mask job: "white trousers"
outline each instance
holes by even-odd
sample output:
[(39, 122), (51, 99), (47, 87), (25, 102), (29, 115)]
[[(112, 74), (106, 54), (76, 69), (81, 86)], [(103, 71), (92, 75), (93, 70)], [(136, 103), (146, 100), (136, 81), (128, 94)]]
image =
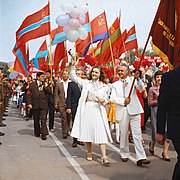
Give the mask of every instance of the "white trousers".
[(123, 118), (124, 119), (120, 120), (120, 154), (122, 158), (129, 158), (129, 142), (128, 138), (129, 132), (128, 133), (129, 122), (130, 124), (130, 125), (132, 133), (134, 144), (136, 155), (136, 159), (137, 161), (141, 159), (147, 159), (142, 143), (141, 131), (140, 122), (140, 115), (129, 115), (129, 114), (126, 107), (124, 107), (124, 113)]

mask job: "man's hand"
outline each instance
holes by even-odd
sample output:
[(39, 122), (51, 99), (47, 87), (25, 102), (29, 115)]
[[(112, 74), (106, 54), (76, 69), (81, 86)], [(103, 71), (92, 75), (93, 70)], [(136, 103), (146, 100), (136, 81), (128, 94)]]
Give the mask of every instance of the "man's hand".
[(165, 138), (163, 134), (158, 134), (157, 132), (156, 136), (156, 140), (159, 144), (163, 145), (165, 140)]
[(58, 109), (58, 105), (55, 105), (55, 109), (57, 110)]
[(30, 104), (29, 103), (28, 108), (32, 109), (32, 105)]
[(128, 98), (125, 98), (124, 104), (127, 105), (130, 103), (131, 99), (127, 97)]
[(66, 109), (66, 113), (71, 114), (71, 109)]

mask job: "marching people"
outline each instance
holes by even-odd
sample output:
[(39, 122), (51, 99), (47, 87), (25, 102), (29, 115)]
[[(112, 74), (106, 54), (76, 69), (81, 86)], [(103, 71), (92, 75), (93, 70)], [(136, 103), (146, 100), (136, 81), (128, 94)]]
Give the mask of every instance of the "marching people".
[(49, 113), (49, 130), (52, 132), (56, 131), (54, 129), (54, 121), (55, 111), (54, 96), (55, 89), (56, 83), (56, 81), (52, 75), (52, 80), (51, 77), (51, 70), (47, 70), (45, 76), (46, 74), (46, 78), (45, 80), (49, 87), (52, 84), (51, 88), (52, 87), (49, 97), (48, 101)]
[(54, 95), (55, 103), (55, 109), (58, 109), (60, 113), (61, 122), (62, 128), (62, 135), (65, 140), (69, 134), (70, 128), (71, 114), (67, 113), (66, 110), (67, 109), (66, 104), (67, 95), (68, 83), (70, 82), (69, 77), (69, 73), (67, 69), (63, 69), (62, 72), (62, 79), (61, 81), (56, 83), (55, 91)]
[(180, 132), (179, 134), (180, 126), (180, 109), (179, 111), (180, 103), (180, 79), (179, 81), (180, 73), (180, 66), (174, 70), (163, 74), (162, 79), (162, 80), (159, 92), (158, 100), (157, 121), (157, 131), (156, 138), (157, 142), (163, 145), (165, 141), (166, 127), (167, 125), (167, 138), (172, 140), (175, 150), (177, 153), (177, 162), (174, 168), (173, 176), (172, 179), (175, 180), (179, 180), (180, 178)]
[(102, 158), (102, 165), (109, 165), (110, 163), (106, 155), (106, 143), (112, 142), (112, 140), (107, 117), (105, 106), (107, 102), (108, 88), (105, 82), (105, 75), (101, 67), (93, 66), (89, 75), (89, 79), (82, 79), (76, 75), (75, 71), (75, 67), (72, 67), (70, 74), (71, 80), (76, 82), (82, 89), (81, 95), (74, 122), (71, 134), (71, 136), (78, 139), (79, 141), (86, 142), (87, 148), (87, 160), (91, 162), (93, 158), (92, 155), (92, 143), (99, 144), (101, 150)]
[[(73, 126), (75, 116), (77, 109), (78, 103), (81, 93), (81, 87), (77, 86), (79, 85), (73, 81), (71, 81), (70, 83), (69, 81), (67, 92), (67, 99), (66, 104), (67, 108), (66, 112), (69, 114), (72, 114), (72, 124)], [(77, 144), (84, 145), (84, 143), (82, 142), (80, 142), (76, 139), (78, 138), (73, 138), (72, 148), (73, 147), (77, 147)], [(76, 75), (81, 78), (83, 77), (83, 73), (82, 69), (76, 69)]]
[(27, 121), (32, 118), (32, 109), (30, 109), (27, 105), (27, 100), (29, 95), (30, 97), (30, 94), (29, 87), (33, 80), (31, 75), (28, 75), (27, 80), (27, 81), (24, 85), (25, 91), (24, 100), (26, 107), (25, 106), (26, 112), (26, 119)]
[(136, 93), (136, 89), (138, 89), (142, 91), (144, 90), (144, 85), (142, 81), (139, 77), (139, 74), (137, 73), (134, 75), (136, 79), (133, 88), (132, 93), (130, 97), (128, 97), (132, 83), (133, 79), (133, 77), (128, 77), (128, 73), (129, 69), (127, 64), (121, 64), (118, 71), (118, 76), (119, 74), (120, 79), (112, 84), (112, 91), (110, 99), (110, 101), (116, 103), (116, 119), (120, 121), (120, 151), (121, 159), (123, 162), (127, 162), (129, 157), (129, 146), (128, 135), (129, 135), (128, 131), (129, 123), (131, 128), (134, 144), (136, 155), (137, 162), (137, 166), (142, 166), (142, 164), (148, 164), (151, 162), (147, 159), (142, 143), (142, 139), (140, 123), (141, 119), (140, 118), (140, 114), (144, 112), (143, 111), (142, 107), (139, 101)]
[(4, 103), (5, 105), (5, 91), (3, 77), (3, 70), (4, 69), (0, 68), (0, 127), (4, 127), (7, 125), (2, 122), (3, 120), (3, 115), (5, 110), (4, 106), (5, 107)]
[(40, 137), (40, 133), (41, 134), (41, 138), (42, 140), (46, 140), (47, 139), (46, 135), (48, 135), (48, 131), (46, 123), (47, 119), (48, 107), (48, 99), (50, 92), (50, 88), (52, 87), (48, 87), (46, 82), (44, 80), (44, 73), (42, 72), (38, 72), (37, 75), (37, 81), (31, 83), (29, 87), (29, 91), (31, 92), (31, 96), (27, 99), (27, 104), (30, 109), (32, 109), (33, 116), (34, 122), (34, 133), (36, 137)]
[[(154, 154), (154, 149), (156, 141), (155, 137), (156, 133), (157, 116), (158, 102), (159, 90), (161, 82), (161, 78), (163, 74), (161, 71), (157, 71), (154, 75), (155, 83), (155, 85), (151, 87), (150, 87), (148, 95), (148, 104), (151, 108), (151, 118), (152, 136), (152, 140), (149, 144), (149, 151), (153, 156)], [(170, 141), (166, 138), (166, 141), (165, 139), (163, 147), (162, 158), (166, 161), (170, 161), (170, 158), (168, 156), (168, 149)]]

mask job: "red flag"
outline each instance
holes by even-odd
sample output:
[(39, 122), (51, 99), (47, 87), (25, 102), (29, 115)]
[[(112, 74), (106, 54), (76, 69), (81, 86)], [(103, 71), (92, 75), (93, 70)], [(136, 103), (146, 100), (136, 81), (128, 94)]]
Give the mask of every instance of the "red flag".
[(35, 58), (34, 59), (34, 64), (35, 68), (40, 69), (41, 69), (41, 65), (45, 63), (45, 56), (46, 58), (49, 54), (47, 44), (45, 39), (44, 41), (36, 54)]
[(127, 38), (127, 30), (125, 29), (124, 31), (120, 36), (114, 43), (113, 48), (113, 53), (115, 53), (116, 51), (115, 57), (116, 59), (120, 59), (119, 58), (123, 52), (124, 54), (125, 50), (126, 52), (125, 41)]
[(152, 36), (152, 47), (155, 52), (167, 63), (168, 63), (170, 69), (177, 68), (180, 64), (180, 4), (179, 0), (161, 0), (155, 17), (152, 26), (150, 33), (150, 36)]
[(136, 34), (135, 25), (128, 31), (127, 35), (127, 39), (125, 41), (125, 45), (126, 51), (134, 49), (138, 49), (138, 46)]
[[(98, 42), (98, 41), (106, 39), (109, 37), (108, 29), (107, 24), (105, 12), (102, 13), (95, 18), (90, 22), (91, 28), (92, 40), (90, 36), (84, 41), (83, 48), (83, 55), (81, 56), (85, 56), (86, 55), (91, 44), (92, 43)], [(80, 47), (80, 42), (78, 42), (78, 46)], [(80, 51), (80, 48), (79, 49)]]
[(58, 26), (58, 27), (52, 30), (51, 33), (51, 39), (53, 40), (56, 34), (63, 32), (63, 26)]
[(24, 43), (24, 45), (17, 49), (16, 46), (14, 50), (13, 48), (13, 52), (16, 58), (15, 57), (15, 61), (13, 69), (18, 72), (19, 72), (26, 76), (28, 75), (28, 69), (27, 71), (28, 63), (29, 63), (27, 57), (26, 50), (26, 46)]
[(100, 57), (99, 55), (99, 63), (98, 63), (99, 65), (108, 63), (108, 62), (112, 61), (112, 57), (111, 56), (113, 55), (113, 58), (114, 56), (116, 52), (115, 50), (114, 53), (114, 54), (111, 54), (110, 43), (111, 41), (111, 47), (114, 48), (112, 47), (116, 44), (116, 40), (120, 37), (121, 32), (120, 31), (120, 19), (117, 17), (113, 23), (109, 30), (110, 38), (111, 39), (104, 40), (102, 45)]
[(62, 42), (58, 44), (57, 43), (56, 48), (54, 54), (54, 62), (53, 69), (56, 71), (60, 70), (59, 69), (59, 64), (61, 60), (67, 56), (66, 53), (66, 49), (64, 43), (65, 42)]
[(27, 16), (16, 33), (16, 41), (17, 47), (19, 47), (24, 44), (30, 40), (41, 37), (45, 35), (50, 34), (50, 19), (49, 2), (45, 7), (35, 13), (31, 15)]
[(108, 28), (107, 24), (105, 11), (99, 15), (91, 21), (91, 26), (92, 34), (93, 42), (96, 42), (100, 40), (103, 40), (109, 37)]

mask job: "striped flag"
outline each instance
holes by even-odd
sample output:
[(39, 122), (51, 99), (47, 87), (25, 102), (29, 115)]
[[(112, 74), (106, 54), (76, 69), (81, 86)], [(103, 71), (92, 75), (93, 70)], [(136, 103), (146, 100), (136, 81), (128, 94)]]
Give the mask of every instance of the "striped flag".
[(41, 66), (44, 62), (45, 64), (45, 57), (48, 56), (49, 52), (48, 51), (46, 40), (42, 43), (42, 44), (37, 53), (36, 54), (35, 58), (34, 59), (34, 64), (35, 68), (40, 69)]
[(50, 34), (50, 19), (49, 2), (45, 7), (35, 13), (31, 15), (27, 16), (19, 28), (16, 33), (16, 42), (18, 48), (30, 40), (38, 38), (44, 36), (48, 34)]

